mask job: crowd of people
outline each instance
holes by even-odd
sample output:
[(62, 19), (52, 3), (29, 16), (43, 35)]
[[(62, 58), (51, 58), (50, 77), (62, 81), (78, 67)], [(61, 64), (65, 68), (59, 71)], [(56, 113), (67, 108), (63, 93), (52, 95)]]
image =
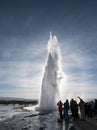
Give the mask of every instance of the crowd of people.
[(71, 117), (74, 121), (79, 119), (80, 116), (82, 120), (85, 121), (86, 117), (91, 118), (92, 118), (97, 115), (97, 100), (88, 102), (83, 101), (83, 99), (82, 99), (79, 97), (78, 96), (79, 102), (78, 104), (77, 101), (73, 99), (70, 100), (70, 103), (68, 99), (66, 99), (66, 100), (63, 104), (61, 100), (57, 103), (59, 113), (60, 117), (60, 121), (63, 121), (63, 119), (67, 120), (68, 122), (70, 118), (70, 116), (69, 112), (71, 112)]

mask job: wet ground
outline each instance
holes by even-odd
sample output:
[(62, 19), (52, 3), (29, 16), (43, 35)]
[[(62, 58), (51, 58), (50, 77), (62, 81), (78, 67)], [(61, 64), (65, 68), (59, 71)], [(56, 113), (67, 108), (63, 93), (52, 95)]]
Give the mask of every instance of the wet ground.
[(0, 130), (97, 130), (97, 122), (96, 118), (91, 119), (87, 118), (86, 121), (82, 121), (80, 118), (78, 121), (72, 121), (71, 118), (69, 122), (65, 122), (65, 119), (62, 123), (58, 121), (59, 117), (59, 115), (57, 111), (49, 112), (51, 111), (47, 112), (43, 112), (31, 111), (27, 111), (27, 112), (15, 115), (13, 117), (0, 122)]

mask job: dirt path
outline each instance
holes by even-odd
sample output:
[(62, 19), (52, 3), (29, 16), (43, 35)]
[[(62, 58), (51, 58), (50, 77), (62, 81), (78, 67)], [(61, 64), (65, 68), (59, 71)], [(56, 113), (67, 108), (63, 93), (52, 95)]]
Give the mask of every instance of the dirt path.
[(72, 123), (80, 130), (97, 130), (97, 120), (93, 119), (90, 119), (88, 118), (84, 121), (83, 122), (80, 118), (78, 121), (73, 121)]

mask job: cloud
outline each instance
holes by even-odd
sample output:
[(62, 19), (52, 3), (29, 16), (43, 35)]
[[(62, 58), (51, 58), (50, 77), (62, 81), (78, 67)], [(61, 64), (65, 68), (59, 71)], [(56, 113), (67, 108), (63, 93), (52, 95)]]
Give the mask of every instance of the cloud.
[(9, 36), (7, 39), (7, 37), (4, 39), (3, 40), (0, 45), (1, 45), (0, 50), (0, 60), (3, 61), (22, 61), (20, 60), (25, 61), (32, 60), (38, 57), (39, 56), (43, 55), (42, 53), (46, 52), (46, 49), (44, 45), (45, 43), (45, 41), (38, 41), (38, 39), (34, 39), (34, 40), (30, 38), (28, 39), (19, 38), (16, 36)]
[(10, 97), (23, 98), (27, 98), (30, 99), (28, 98), (35, 99), (39, 99), (40, 95), (39, 91), (27, 90), (22, 90), (18, 89), (20, 90), (0, 90), (0, 96), (5, 97)]
[[(35, 94), (40, 92), (40, 89), (42, 77), (43, 68), (45, 60), (46, 54), (46, 50), (47, 50), (43, 44), (46, 42), (44, 41), (40, 41), (39, 43), (36, 39), (36, 41), (29, 40), (28, 42), (26, 41), (22, 41), (16, 38), (10, 37), (8, 38), (8, 42), (6, 38), (4, 45), (3, 43), (0, 49), (0, 92), (2, 96), (16, 96), (16, 98), (18, 94), (18, 96), (24, 95), (25, 97), (29, 95), (30, 98), (31, 94), (35, 96), (33, 97), (37, 97), (37, 94)], [(15, 94), (16, 91), (17, 94)], [(3, 94), (2, 92), (3, 90)], [(23, 94), (20, 94), (21, 93)]]
[(63, 39), (61, 44), (60, 44), (62, 47), (62, 58), (63, 70), (67, 78), (66, 84), (64, 84), (63, 92), (66, 97), (77, 97), (78, 95), (84, 98), (88, 98), (93, 97), (97, 98), (96, 94), (97, 88), (97, 80), (96, 82), (97, 76), (97, 72), (96, 74), (97, 66), (97, 52), (96, 50), (97, 46), (95, 43), (95, 37), (92, 36), (88, 38), (87, 36), (81, 35), (77, 35), (74, 37), (71, 36), (69, 40), (68, 37), (66, 40), (65, 37), (63, 42)]
[[(4, 84), (19, 87), (28, 87), (28, 88), (36, 86), (37, 87), (38, 87), (41, 80), (40, 77), (41, 79), (42, 69), (42, 64), (39, 64), (36, 62), (37, 63), (33, 62), (35, 63), (31, 62), (30, 63), (28, 62), (29, 63), (25, 62), (2, 62), (0, 65), (0, 70), (1, 72), (0, 77), (1, 81), (0, 79), (0, 84)], [(5, 64), (5, 68), (4, 66)]]
[[(3, 88), (3, 90), (7, 93), (7, 91), (9, 87), (10, 91), (8, 91), (9, 94), (12, 88), (12, 91), (16, 90), (18, 94), (18, 90), (22, 89), (21, 91), (25, 90), (25, 95), (30, 95), (30, 89), (32, 93), (40, 92), (43, 68), (45, 61), (47, 52), (46, 45), (43, 43), (47, 43), (44, 41), (40, 41), (38, 42), (37, 40), (32, 42), (31, 39), (27, 44), (27, 41), (24, 41), (24, 43), (16, 39), (14, 44), (15, 48), (12, 44), (12, 42), (14, 42), (14, 37), (11, 42), (11, 44), (9, 43), (8, 42), (9, 46), (6, 46), (5, 47), (2, 52), (0, 58), (1, 59), (0, 64), (0, 88)], [(97, 66), (97, 60), (96, 52), (94, 51), (96, 47), (92, 47), (90, 43), (84, 44), (84, 42), (89, 42), (90, 39), (84, 39), (86, 40), (80, 39), (84, 36), (78, 36), (77, 34), (77, 36), (73, 38), (72, 36), (70, 40), (66, 39), (63, 40), (66, 42), (60, 42), (61, 50), (62, 54), (62, 58), (63, 70), (67, 79), (65, 84), (64, 85), (64, 91), (63, 91), (66, 95), (73, 96), (78, 94), (82, 96), (83, 96), (88, 92), (87, 96), (91, 94), (90, 93), (95, 95), (96, 87), (97, 82), (96, 80), (97, 76), (96, 72)], [(90, 91), (93, 86), (94, 90)], [(7, 86), (8, 87), (4, 87), (4, 89), (3, 86)], [(21, 45), (19, 45), (20, 43), (21, 42)], [(92, 57), (94, 56), (95, 58)]]

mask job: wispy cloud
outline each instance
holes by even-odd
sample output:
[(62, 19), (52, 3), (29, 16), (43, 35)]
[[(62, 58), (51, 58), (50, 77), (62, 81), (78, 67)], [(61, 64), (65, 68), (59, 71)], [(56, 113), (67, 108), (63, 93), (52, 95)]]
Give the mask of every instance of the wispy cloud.
[[(97, 72), (96, 74), (97, 66), (97, 54), (95, 42), (95, 38), (91, 37), (89, 38), (85, 36), (85, 38), (83, 35), (79, 36), (76, 35), (76, 37), (70, 37), (70, 39), (64, 39), (64, 43), (62, 40), (62, 61), (64, 73), (66, 74), (67, 80), (65, 85), (64, 83), (64, 92), (65, 96), (73, 97), (77, 97), (79, 95), (85, 98), (86, 97), (88, 97), (89, 99), (90, 96), (95, 97), (97, 97), (96, 95), (97, 87), (97, 80), (96, 82), (97, 76)], [(93, 45), (92, 43), (93, 41)], [(64, 51), (63, 49), (64, 47)]]
[(35, 99), (39, 99), (40, 95), (39, 91), (35, 91), (31, 89), (32, 90), (28, 90), (22, 89), (24, 90), (17, 89), (19, 90), (0, 90), (0, 96), (5, 97), (10, 97), (23, 98), (28, 98)]
[[(3, 84), (7, 83), (11, 83), (15, 86), (17, 86), (19, 85), (17, 84), (21, 84), (18, 86), (21, 86), (22, 86), (22, 87), (27, 85), (25, 84), (32, 84), (30, 83), (34, 81), (35, 83), (35, 77), (39, 82), (39, 76), (40, 76), (42, 72), (41, 73), (42, 69), (42, 64), (39, 64), (36, 62), (37, 63), (33, 62), (35, 63), (31, 62), (30, 63), (28, 62), (29, 63), (25, 62), (1, 62), (0, 66), (0, 70), (1, 72), (0, 77), (2, 80), (1, 79), (0, 83), (5, 83)], [(36, 84), (38, 83), (36, 80)], [(29, 88), (29, 85), (28, 86)], [(31, 85), (30, 86), (31, 88)]]

